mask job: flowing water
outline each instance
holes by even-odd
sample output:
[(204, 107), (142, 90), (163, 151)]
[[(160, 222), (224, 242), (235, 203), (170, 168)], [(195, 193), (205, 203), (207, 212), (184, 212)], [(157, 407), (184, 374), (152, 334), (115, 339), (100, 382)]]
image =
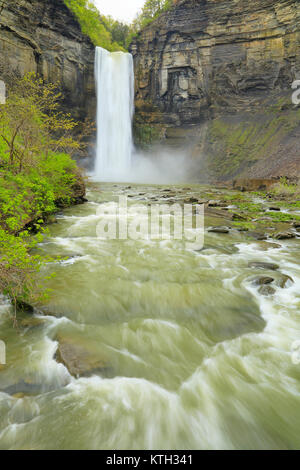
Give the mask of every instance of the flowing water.
[(123, 180), (130, 170), (133, 147), (132, 138), (132, 121), (134, 109), (134, 79), (133, 60), (132, 55), (128, 53), (118, 52), (111, 53), (97, 46), (95, 60), (95, 73), (97, 96), (97, 138), (96, 155), (94, 177), (103, 181), (116, 181)]
[[(108, 209), (120, 194), (130, 194), (132, 202), (168, 202), (162, 187), (113, 185), (106, 183), (90, 188), (89, 203), (66, 210), (51, 227), (51, 235), (40, 245), (40, 251), (54, 256), (63, 255), (64, 259), (47, 266), (47, 275), (56, 271), (56, 277), (47, 281), (54, 293), (45, 308), (53, 315), (20, 318), (18, 330), (13, 329), (5, 303), (0, 311), (1, 337), (7, 343), (7, 366), (0, 371), (0, 449), (257, 449), (300, 448), (300, 366), (292, 355), (292, 344), (300, 339), (299, 317), (300, 293), (299, 240), (282, 242), (280, 248), (246, 239), (246, 235), (234, 230), (229, 234), (206, 233), (204, 250), (188, 252), (181, 241), (112, 240), (107, 241), (97, 238), (96, 226), (99, 221), (99, 206)], [(104, 365), (89, 377), (72, 377), (64, 365), (54, 360), (59, 341), (89, 349), (90, 356)], [(284, 288), (276, 287), (276, 293), (268, 298), (260, 295), (252, 280), (258, 275), (272, 275), (277, 281), (284, 272), (295, 280)], [(280, 265), (278, 272), (250, 269), (247, 262), (255, 260), (271, 261)], [(181, 186), (172, 187), (175, 201), (187, 196)], [(189, 194), (199, 194), (199, 187), (193, 186)], [(217, 222), (208, 216), (205, 221), (209, 225)]]

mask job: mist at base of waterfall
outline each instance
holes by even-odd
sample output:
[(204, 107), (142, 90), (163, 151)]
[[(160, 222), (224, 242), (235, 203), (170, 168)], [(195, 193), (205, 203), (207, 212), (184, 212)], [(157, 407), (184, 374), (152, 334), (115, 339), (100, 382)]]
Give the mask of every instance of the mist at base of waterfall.
[(92, 171), (90, 174), (92, 180), (99, 182), (110, 182), (150, 184), (178, 184), (196, 181), (197, 171), (199, 174), (199, 162), (195, 162), (188, 152), (184, 152), (182, 149), (178, 150), (161, 146), (155, 148), (151, 151), (145, 152), (137, 150), (133, 152), (131, 164), (127, 169), (121, 169), (108, 171), (101, 175), (95, 175)]

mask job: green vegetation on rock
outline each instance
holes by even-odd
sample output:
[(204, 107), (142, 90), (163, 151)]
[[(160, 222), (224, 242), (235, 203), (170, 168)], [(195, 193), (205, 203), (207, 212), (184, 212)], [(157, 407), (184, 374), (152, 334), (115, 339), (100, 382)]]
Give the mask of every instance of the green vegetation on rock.
[(39, 232), (50, 214), (56, 211), (58, 206), (69, 205), (84, 196), (84, 185), (79, 170), (69, 154), (80, 149), (81, 143), (73, 138), (73, 132), (77, 124), (71, 117), (60, 112), (58, 108), (60, 96), (53, 84), (45, 85), (41, 79), (33, 74), (29, 74), (17, 81), (10, 90), (6, 104), (0, 106), (0, 292), (9, 295), (15, 302), (28, 300), (33, 293), (34, 273), (40, 270), (44, 260), (37, 256), (31, 255), (31, 251), (37, 241), (33, 235)]
[(282, 99), (280, 99), (276, 106), (266, 106), (265, 112), (261, 115), (257, 114), (256, 121), (249, 115), (245, 115), (243, 119), (238, 120), (234, 118), (225, 119), (223, 118), (217, 118), (213, 120), (209, 128), (209, 133), (210, 155), (213, 156), (209, 159), (208, 166), (211, 173), (220, 178), (225, 179), (233, 178), (237, 175), (242, 175), (249, 176), (249, 168), (260, 162), (261, 166), (269, 167), (272, 162), (272, 155), (277, 151), (280, 144), (300, 123), (300, 110), (293, 109), (285, 99), (287, 109), (283, 108)]

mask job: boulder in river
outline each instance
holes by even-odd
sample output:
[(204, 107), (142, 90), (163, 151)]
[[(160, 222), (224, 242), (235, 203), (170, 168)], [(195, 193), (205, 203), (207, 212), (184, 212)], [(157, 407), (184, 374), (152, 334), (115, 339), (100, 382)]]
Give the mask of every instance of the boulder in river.
[(218, 233), (225, 234), (229, 233), (230, 229), (229, 227), (223, 226), (217, 226), (215, 227), (210, 227), (208, 230), (208, 232), (214, 233)]
[(261, 269), (270, 270), (275, 270), (279, 269), (279, 265), (272, 263), (256, 261), (252, 262), (249, 262), (248, 265), (251, 268)]
[(288, 231), (284, 232), (279, 232), (274, 235), (274, 238), (278, 240), (286, 240), (295, 238), (297, 236), (293, 233)]
[(270, 249), (280, 249), (281, 247), (281, 245), (277, 243), (262, 241), (258, 241), (258, 242), (256, 245), (258, 249), (258, 250), (262, 251), (266, 251)]

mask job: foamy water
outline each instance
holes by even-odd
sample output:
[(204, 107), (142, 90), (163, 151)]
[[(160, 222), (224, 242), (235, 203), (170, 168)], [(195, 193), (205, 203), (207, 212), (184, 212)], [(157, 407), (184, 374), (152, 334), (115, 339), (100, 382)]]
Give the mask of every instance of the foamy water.
[[(70, 256), (70, 262), (57, 262), (48, 266), (47, 273), (56, 271), (57, 276), (48, 283), (54, 290), (54, 295), (45, 308), (56, 316), (37, 317), (44, 321), (41, 325), (14, 331), (4, 312), (1, 317), (1, 335), (7, 341), (9, 368), (0, 373), (0, 448), (67, 449), (294, 449), (300, 446), (300, 366), (292, 361), (292, 344), (300, 339), (299, 315), (300, 293), (299, 240), (282, 242), (280, 250), (271, 247), (262, 252), (258, 242), (247, 241), (244, 234), (233, 230), (230, 235), (206, 234), (204, 251), (186, 251), (180, 241), (118, 240), (105, 241), (97, 238), (98, 205), (114, 202), (125, 188), (102, 184), (100, 192), (90, 192), (89, 197), (92, 203), (66, 210), (59, 223), (51, 226), (51, 236), (39, 247), (42, 253)], [(56, 363), (55, 356), (59, 338), (66, 338), (93, 350), (93, 354), (107, 365), (106, 369), (89, 377), (73, 378), (64, 365)], [(275, 277), (275, 295), (263, 297), (253, 283), (254, 277), (267, 274)], [(138, 199), (141, 190), (146, 201), (160, 197), (160, 187), (132, 187), (133, 203)], [(247, 262), (262, 260), (280, 265), (278, 272), (250, 269)], [(294, 281), (281, 289), (278, 284), (281, 274), (290, 275)]]

